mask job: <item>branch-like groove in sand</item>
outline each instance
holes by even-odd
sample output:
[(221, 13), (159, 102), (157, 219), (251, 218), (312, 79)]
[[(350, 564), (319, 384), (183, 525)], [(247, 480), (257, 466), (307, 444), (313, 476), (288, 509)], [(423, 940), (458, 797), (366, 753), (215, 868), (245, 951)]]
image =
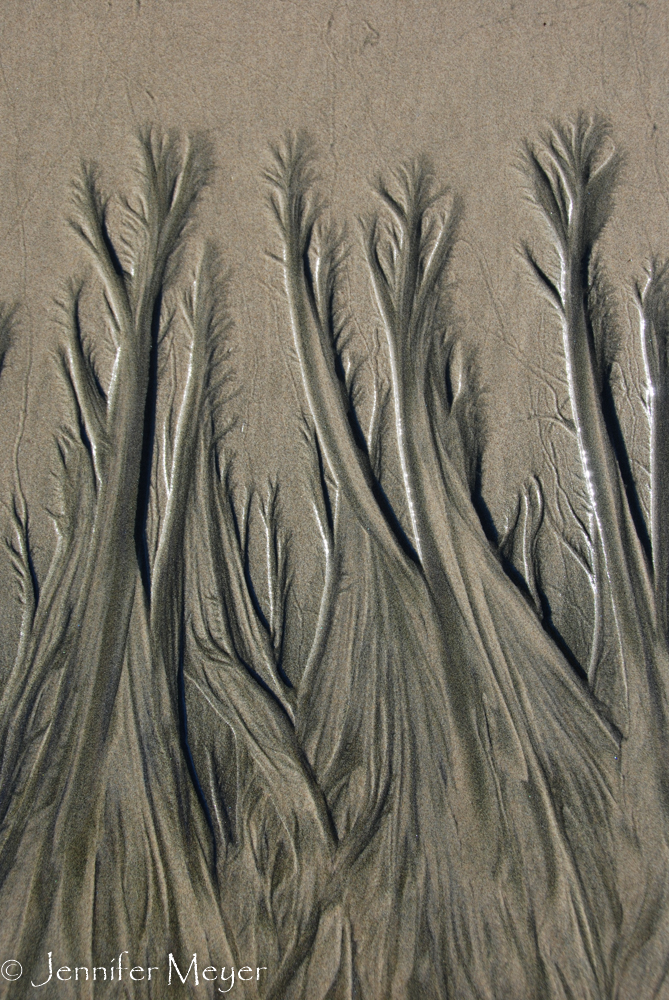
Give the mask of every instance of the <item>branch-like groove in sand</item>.
[[(528, 472), (512, 525), (495, 547), (482, 507), (481, 472), (485, 437), (476, 360), (450, 322), (449, 275), (464, 203), (437, 183), (427, 159), (412, 160), (375, 184), (376, 207), (358, 223), (359, 245), (333, 226), (320, 194), (314, 149), (303, 135), (277, 145), (265, 174), (285, 297), (281, 303), (301, 374), (304, 404), (299, 423), (307, 473), (303, 487), (324, 569), (310, 649), (298, 659), (288, 636), (299, 605), (300, 552), (286, 525), (283, 482), (240, 483), (228, 444), (238, 389), (225, 273), (213, 245), (198, 251), (190, 238), (212, 165), (204, 139), (141, 134), (136, 190), (122, 205), (118, 231), (95, 169), (85, 168), (75, 186), (72, 225), (94, 265), (94, 277), (69, 285), (59, 302), (58, 377), (67, 390), (69, 414), (58, 434), (53, 519), (58, 541), (48, 573), (39, 581), (32, 556), (30, 510), (19, 472), (29, 397), (28, 371), (14, 452), (7, 554), (23, 608), (18, 653), (3, 685), (0, 712), (0, 950), (29, 964), (49, 950), (91, 968), (126, 947), (146, 966), (158, 954), (197, 955), (201, 966), (262, 965), (268, 975), (245, 984), (245, 995), (284, 998), (566, 998), (661, 997), (668, 939), (667, 654), (669, 559), (666, 542), (668, 266), (656, 260), (636, 290), (650, 434), (649, 530), (635, 518), (606, 399), (610, 378), (599, 339), (606, 302), (597, 242), (611, 214), (619, 163), (606, 122), (582, 114), (526, 146), (522, 168), (551, 240), (555, 266), (528, 245), (523, 252), (561, 327), (570, 414), (557, 401), (553, 422), (576, 440), (586, 511), (569, 492), (558, 452), (543, 439), (551, 475)], [(570, 653), (550, 615), (540, 540), (556, 525), (550, 482), (584, 543), (562, 534), (559, 542), (592, 590), (591, 637), (583, 663)], [(346, 352), (356, 345), (342, 294), (354, 254), (360, 254), (377, 320), (373, 348), (366, 347), (367, 401)], [(21, 327), (16, 312), (0, 311), (1, 363)], [(133, 984), (131, 996), (163, 997), (165, 985), (159, 980)], [(97, 298), (102, 326), (90, 334), (89, 299)], [(76, 996), (100, 996), (104, 987), (86, 979)], [(214, 996), (216, 988), (188, 982), (185, 992)], [(386, 490), (391, 469), (399, 499), (394, 511)]]

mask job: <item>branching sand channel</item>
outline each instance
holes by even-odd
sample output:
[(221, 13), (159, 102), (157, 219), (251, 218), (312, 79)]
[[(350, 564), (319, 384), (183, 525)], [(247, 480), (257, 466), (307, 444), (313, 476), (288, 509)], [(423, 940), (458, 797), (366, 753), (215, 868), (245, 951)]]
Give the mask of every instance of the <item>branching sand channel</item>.
[[(52, 510), (57, 546), (46, 576), (34, 569), (30, 501), (22, 486), (17, 438), (6, 552), (23, 609), (15, 664), (4, 678), (0, 711), (0, 958), (19, 961), (26, 975), (0, 984), (2, 997), (34, 996), (30, 976), (61, 997), (164, 997), (168, 989), (213, 998), (222, 986), (266, 999), (595, 1000), (669, 996), (668, 700), (669, 266), (656, 260), (635, 289), (639, 354), (645, 370), (649, 503), (641, 504), (612, 392), (605, 269), (596, 247), (612, 211), (619, 164), (607, 123), (583, 114), (524, 147), (525, 188), (543, 221), (544, 245), (526, 246), (524, 263), (553, 309), (565, 394), (542, 437), (549, 472), (529, 471), (514, 523), (492, 541), (480, 483), (485, 434), (476, 359), (450, 322), (449, 272), (465, 207), (419, 158), (378, 180), (369, 213), (345, 232), (334, 227), (320, 195), (316, 155), (305, 136), (290, 137), (274, 150), (265, 177), (274, 230), (267, 238), (285, 293), (280, 302), (302, 376), (301, 434), (310, 472), (303, 485), (322, 562), (322, 591), (310, 647), (299, 666), (287, 641), (299, 558), (285, 522), (281, 480), (240, 488), (229, 438), (236, 415), (233, 325), (225, 272), (214, 246), (197, 245), (198, 203), (211, 175), (212, 153), (204, 139), (141, 134), (136, 187), (114, 215), (93, 169), (85, 169), (74, 187), (71, 226), (95, 268), (59, 297), (59, 384), (67, 390)], [(560, 629), (539, 552), (551, 530), (590, 588), (580, 646)], [(351, 326), (342, 292), (353, 252), (366, 270), (378, 322), (364, 406), (347, 352)], [(574, 442), (581, 493), (572, 495), (552, 433)], [(7, 308), (0, 316), (2, 357), (22, 335), (20, 319)], [(400, 504), (391, 502), (384, 477), (388, 455), (395, 464)]]

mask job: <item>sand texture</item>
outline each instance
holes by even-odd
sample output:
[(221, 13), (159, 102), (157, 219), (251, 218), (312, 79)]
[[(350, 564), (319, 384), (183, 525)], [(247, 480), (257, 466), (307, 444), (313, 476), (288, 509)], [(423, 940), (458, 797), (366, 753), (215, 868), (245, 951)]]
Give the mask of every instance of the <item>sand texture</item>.
[(159, 0), (6, 1), (0, 12), (0, 999), (217, 997), (220, 993), (279, 1000), (669, 1000), (669, 104), (669, 2), (487, 0), (443, 3)]

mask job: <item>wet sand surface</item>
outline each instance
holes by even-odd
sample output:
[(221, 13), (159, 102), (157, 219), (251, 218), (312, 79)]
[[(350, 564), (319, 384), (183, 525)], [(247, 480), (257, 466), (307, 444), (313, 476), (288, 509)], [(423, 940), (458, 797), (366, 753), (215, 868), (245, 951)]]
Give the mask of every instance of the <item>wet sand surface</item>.
[(265, 998), (599, 1000), (669, 996), (669, 597), (669, 218), (668, 5), (531, 3), (152, 3), (6, 3), (0, 13), (0, 489), (3, 548), (0, 554), (0, 996), (126, 997), (217, 996), (220, 990)]

